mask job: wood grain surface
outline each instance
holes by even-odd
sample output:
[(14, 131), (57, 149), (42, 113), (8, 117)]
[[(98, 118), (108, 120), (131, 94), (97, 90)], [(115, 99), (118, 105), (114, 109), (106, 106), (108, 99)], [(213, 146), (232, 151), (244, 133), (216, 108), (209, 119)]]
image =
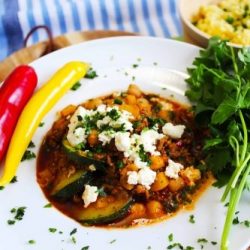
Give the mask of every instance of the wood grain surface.
[[(9, 73), (17, 66), (21, 64), (27, 64), (46, 54), (47, 54), (49, 45), (47, 40), (36, 44), (32, 46), (22, 49), (12, 54), (0, 63), (0, 82), (4, 80)], [(103, 30), (99, 31), (77, 32), (67, 34), (53, 38), (53, 50), (55, 50), (69, 46), (75, 44), (86, 41), (108, 37), (120, 36), (137, 35), (134, 33), (119, 31), (104, 31)]]

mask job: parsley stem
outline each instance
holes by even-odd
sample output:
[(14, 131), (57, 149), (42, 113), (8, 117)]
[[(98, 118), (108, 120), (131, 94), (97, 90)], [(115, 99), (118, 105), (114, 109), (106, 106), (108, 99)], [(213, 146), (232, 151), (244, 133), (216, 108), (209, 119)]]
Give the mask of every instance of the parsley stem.
[[(237, 164), (233, 174), (230, 179), (225, 190), (221, 199), (222, 202), (225, 201), (226, 197), (227, 197), (229, 192), (231, 188), (234, 188), (242, 172), (250, 159), (250, 155), (249, 152), (246, 156), (248, 144), (248, 133), (244, 117), (240, 109), (238, 112), (242, 124), (243, 132), (243, 143), (242, 152), (241, 152), (239, 164)], [(239, 152), (235, 152), (237, 158), (237, 153)]]
[(237, 139), (236, 140), (235, 136), (230, 136), (229, 141), (230, 144), (235, 152), (235, 156), (236, 160), (235, 158), (236, 162), (236, 166), (239, 166), (239, 143)]
[(250, 154), (248, 154), (244, 162), (242, 163), (238, 166), (236, 168), (232, 176), (229, 181), (225, 190), (221, 199), (222, 202), (224, 202), (228, 195), (228, 194), (232, 188), (236, 188), (235, 187), (240, 176), (240, 175), (244, 169), (245, 167), (248, 163), (250, 159)]
[(239, 83), (239, 85), (237, 89), (237, 99), (238, 99), (240, 92), (242, 84), (240, 75), (239, 74), (238, 66), (236, 62), (235, 54), (234, 49), (231, 45), (230, 47), (232, 58), (233, 65), (235, 73), (235, 74)]
[(240, 109), (239, 111), (239, 116), (242, 124), (243, 132), (243, 145), (240, 161), (243, 162), (245, 158), (247, 150), (248, 144), (248, 133), (244, 117)]
[(243, 190), (249, 174), (250, 172), (250, 164), (249, 164), (243, 175), (238, 187), (232, 188), (230, 198), (228, 210), (224, 227), (222, 235), (221, 246), (221, 250), (227, 250), (228, 240), (228, 238), (232, 224), (233, 218), (235, 214), (236, 208), (238, 204)]

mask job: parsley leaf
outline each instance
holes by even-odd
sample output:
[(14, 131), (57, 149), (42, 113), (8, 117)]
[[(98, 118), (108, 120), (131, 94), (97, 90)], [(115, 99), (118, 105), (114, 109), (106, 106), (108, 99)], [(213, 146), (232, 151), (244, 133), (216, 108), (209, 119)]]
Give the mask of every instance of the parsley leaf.
[(77, 90), (81, 87), (81, 83), (80, 82), (76, 82), (71, 88), (72, 91), (76, 91)]
[(36, 157), (36, 154), (33, 152), (29, 150), (26, 150), (21, 160), (21, 161), (30, 160)]
[[(250, 160), (250, 144), (248, 140), (250, 132), (246, 125), (250, 124), (250, 48), (235, 49), (227, 44), (227, 41), (222, 41), (219, 37), (214, 37), (210, 39), (208, 47), (200, 52), (199, 56), (194, 59), (192, 68), (188, 68), (188, 72), (190, 76), (187, 80), (188, 88), (186, 95), (194, 104), (195, 119), (198, 126), (209, 129), (208, 137), (203, 149), (205, 157), (206, 164), (218, 180), (215, 186), (220, 187), (227, 184), (225, 191), (221, 199), (223, 203), (229, 195), (230, 198), (227, 215), (222, 237), (221, 248), (226, 248), (230, 230), (232, 223), (237, 224), (239, 223), (238, 219), (233, 217), (244, 188), (249, 188)], [(229, 16), (226, 20), (229, 23), (234, 23), (233, 18)]]
[(86, 74), (84, 78), (90, 79), (94, 79), (94, 78), (98, 77), (98, 76), (95, 70), (92, 69), (94, 68), (90, 68)]

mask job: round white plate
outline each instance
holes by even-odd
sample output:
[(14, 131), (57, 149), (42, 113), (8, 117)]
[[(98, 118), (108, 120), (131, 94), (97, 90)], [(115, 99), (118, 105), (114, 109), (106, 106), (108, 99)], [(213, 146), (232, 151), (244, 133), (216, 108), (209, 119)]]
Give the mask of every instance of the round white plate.
[[(197, 240), (201, 238), (207, 239), (208, 243), (204, 244), (204, 249), (219, 249), (220, 239), (226, 212), (226, 208), (219, 202), (222, 191), (212, 187), (207, 190), (198, 201), (194, 210), (181, 212), (176, 216), (166, 221), (152, 225), (126, 229), (108, 229), (83, 227), (54, 208), (43, 208), (48, 203), (36, 181), (36, 160), (30, 160), (20, 164), (17, 176), (18, 182), (7, 186), (4, 190), (0, 191), (0, 250), (24, 250), (28, 249), (45, 250), (79, 250), (88, 245), (90, 250), (145, 250), (149, 249), (162, 250), (171, 244), (168, 240), (168, 235), (172, 233), (174, 237), (174, 242), (178, 242), (185, 246), (193, 246), (195, 250), (201, 248)], [(164, 39), (140, 37), (117, 37), (87, 42), (57, 51), (32, 63), (38, 74), (40, 84), (46, 82), (60, 66), (71, 60), (83, 60), (91, 63), (99, 76), (93, 80), (82, 80), (82, 86), (76, 91), (69, 91), (47, 115), (44, 119), (45, 125), (37, 129), (33, 141), (37, 147), (33, 150), (36, 154), (43, 138), (57, 117), (57, 112), (69, 104), (79, 104), (87, 99), (117, 91), (125, 90), (132, 81), (140, 86), (144, 91), (156, 93), (166, 97), (173, 95), (182, 102), (187, 102), (184, 93), (186, 86), (184, 79), (186, 68), (191, 66), (194, 57), (198, 54), (199, 48), (188, 44)], [(230, 239), (230, 250), (245, 250), (250, 243), (250, 229), (241, 224), (233, 227)], [(238, 216), (241, 221), (250, 219), (249, 208), (250, 196), (244, 196), (240, 203)], [(10, 211), (13, 207), (27, 206), (23, 219), (12, 225), (7, 224), (7, 219), (12, 219), (13, 215)], [(189, 223), (189, 217), (193, 213), (196, 223)], [(49, 232), (49, 228), (57, 228), (56, 233)], [(70, 232), (77, 227), (77, 232), (70, 236)], [(29, 240), (34, 240), (36, 244), (28, 244)], [(211, 241), (218, 242), (214, 246)], [(134, 63), (139, 66), (134, 68)]]

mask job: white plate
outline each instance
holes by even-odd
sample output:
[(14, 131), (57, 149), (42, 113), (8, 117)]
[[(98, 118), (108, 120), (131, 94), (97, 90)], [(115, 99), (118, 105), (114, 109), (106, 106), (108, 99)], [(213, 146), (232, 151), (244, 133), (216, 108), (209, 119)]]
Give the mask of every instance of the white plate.
[[(210, 243), (205, 244), (205, 249), (219, 249), (220, 239), (226, 212), (225, 207), (219, 202), (222, 191), (212, 187), (208, 189), (198, 201), (193, 211), (182, 211), (176, 216), (166, 221), (148, 226), (144, 226), (128, 229), (104, 229), (83, 227), (54, 208), (42, 208), (48, 203), (36, 181), (36, 161), (32, 160), (21, 163), (17, 174), (18, 182), (7, 186), (4, 190), (0, 191), (0, 250), (24, 250), (28, 249), (47, 250), (79, 250), (85, 246), (90, 246), (89, 250), (129, 249), (138, 250), (154, 249), (158, 250), (165, 249), (169, 245), (168, 234), (173, 233), (174, 241), (200, 249), (197, 239), (204, 238), (210, 241), (215, 241), (219, 243), (215, 247)], [(194, 58), (198, 54), (199, 48), (188, 44), (164, 39), (137, 37), (122, 37), (120, 38), (110, 38), (87, 42), (57, 51), (32, 63), (38, 73), (40, 83), (46, 82), (53, 73), (66, 62), (73, 60), (82, 60), (90, 62), (100, 77), (93, 80), (84, 80), (81, 88), (76, 91), (69, 91), (47, 115), (44, 120), (45, 124), (43, 128), (38, 128), (33, 140), (36, 145), (36, 154), (43, 137), (57, 117), (57, 112), (69, 104), (78, 104), (89, 98), (120, 90), (125, 90), (135, 76), (134, 82), (140, 86), (144, 91), (157, 93), (167, 97), (172, 94), (182, 102), (187, 102), (184, 93), (186, 86), (184, 80), (185, 74), (178, 72), (185, 72), (186, 68), (190, 66)], [(234, 226), (230, 238), (230, 250), (245, 250), (250, 243), (250, 230), (241, 225)], [(14, 216), (10, 212), (12, 207), (27, 206), (24, 219), (11, 226), (6, 221)], [(241, 201), (238, 215), (241, 220), (250, 220), (248, 207), (250, 196), (246, 196)], [(78, 232), (74, 235), (76, 243), (72, 242), (70, 232), (76, 227)], [(188, 219), (192, 213), (195, 217), (195, 223), (191, 224)], [(59, 230), (54, 233), (49, 232), (48, 228), (56, 228)], [(36, 243), (32, 245), (28, 244), (28, 240), (35, 240)], [(139, 64), (138, 68), (133, 68), (132, 64)], [(61, 230), (63, 234), (57, 232)]]

